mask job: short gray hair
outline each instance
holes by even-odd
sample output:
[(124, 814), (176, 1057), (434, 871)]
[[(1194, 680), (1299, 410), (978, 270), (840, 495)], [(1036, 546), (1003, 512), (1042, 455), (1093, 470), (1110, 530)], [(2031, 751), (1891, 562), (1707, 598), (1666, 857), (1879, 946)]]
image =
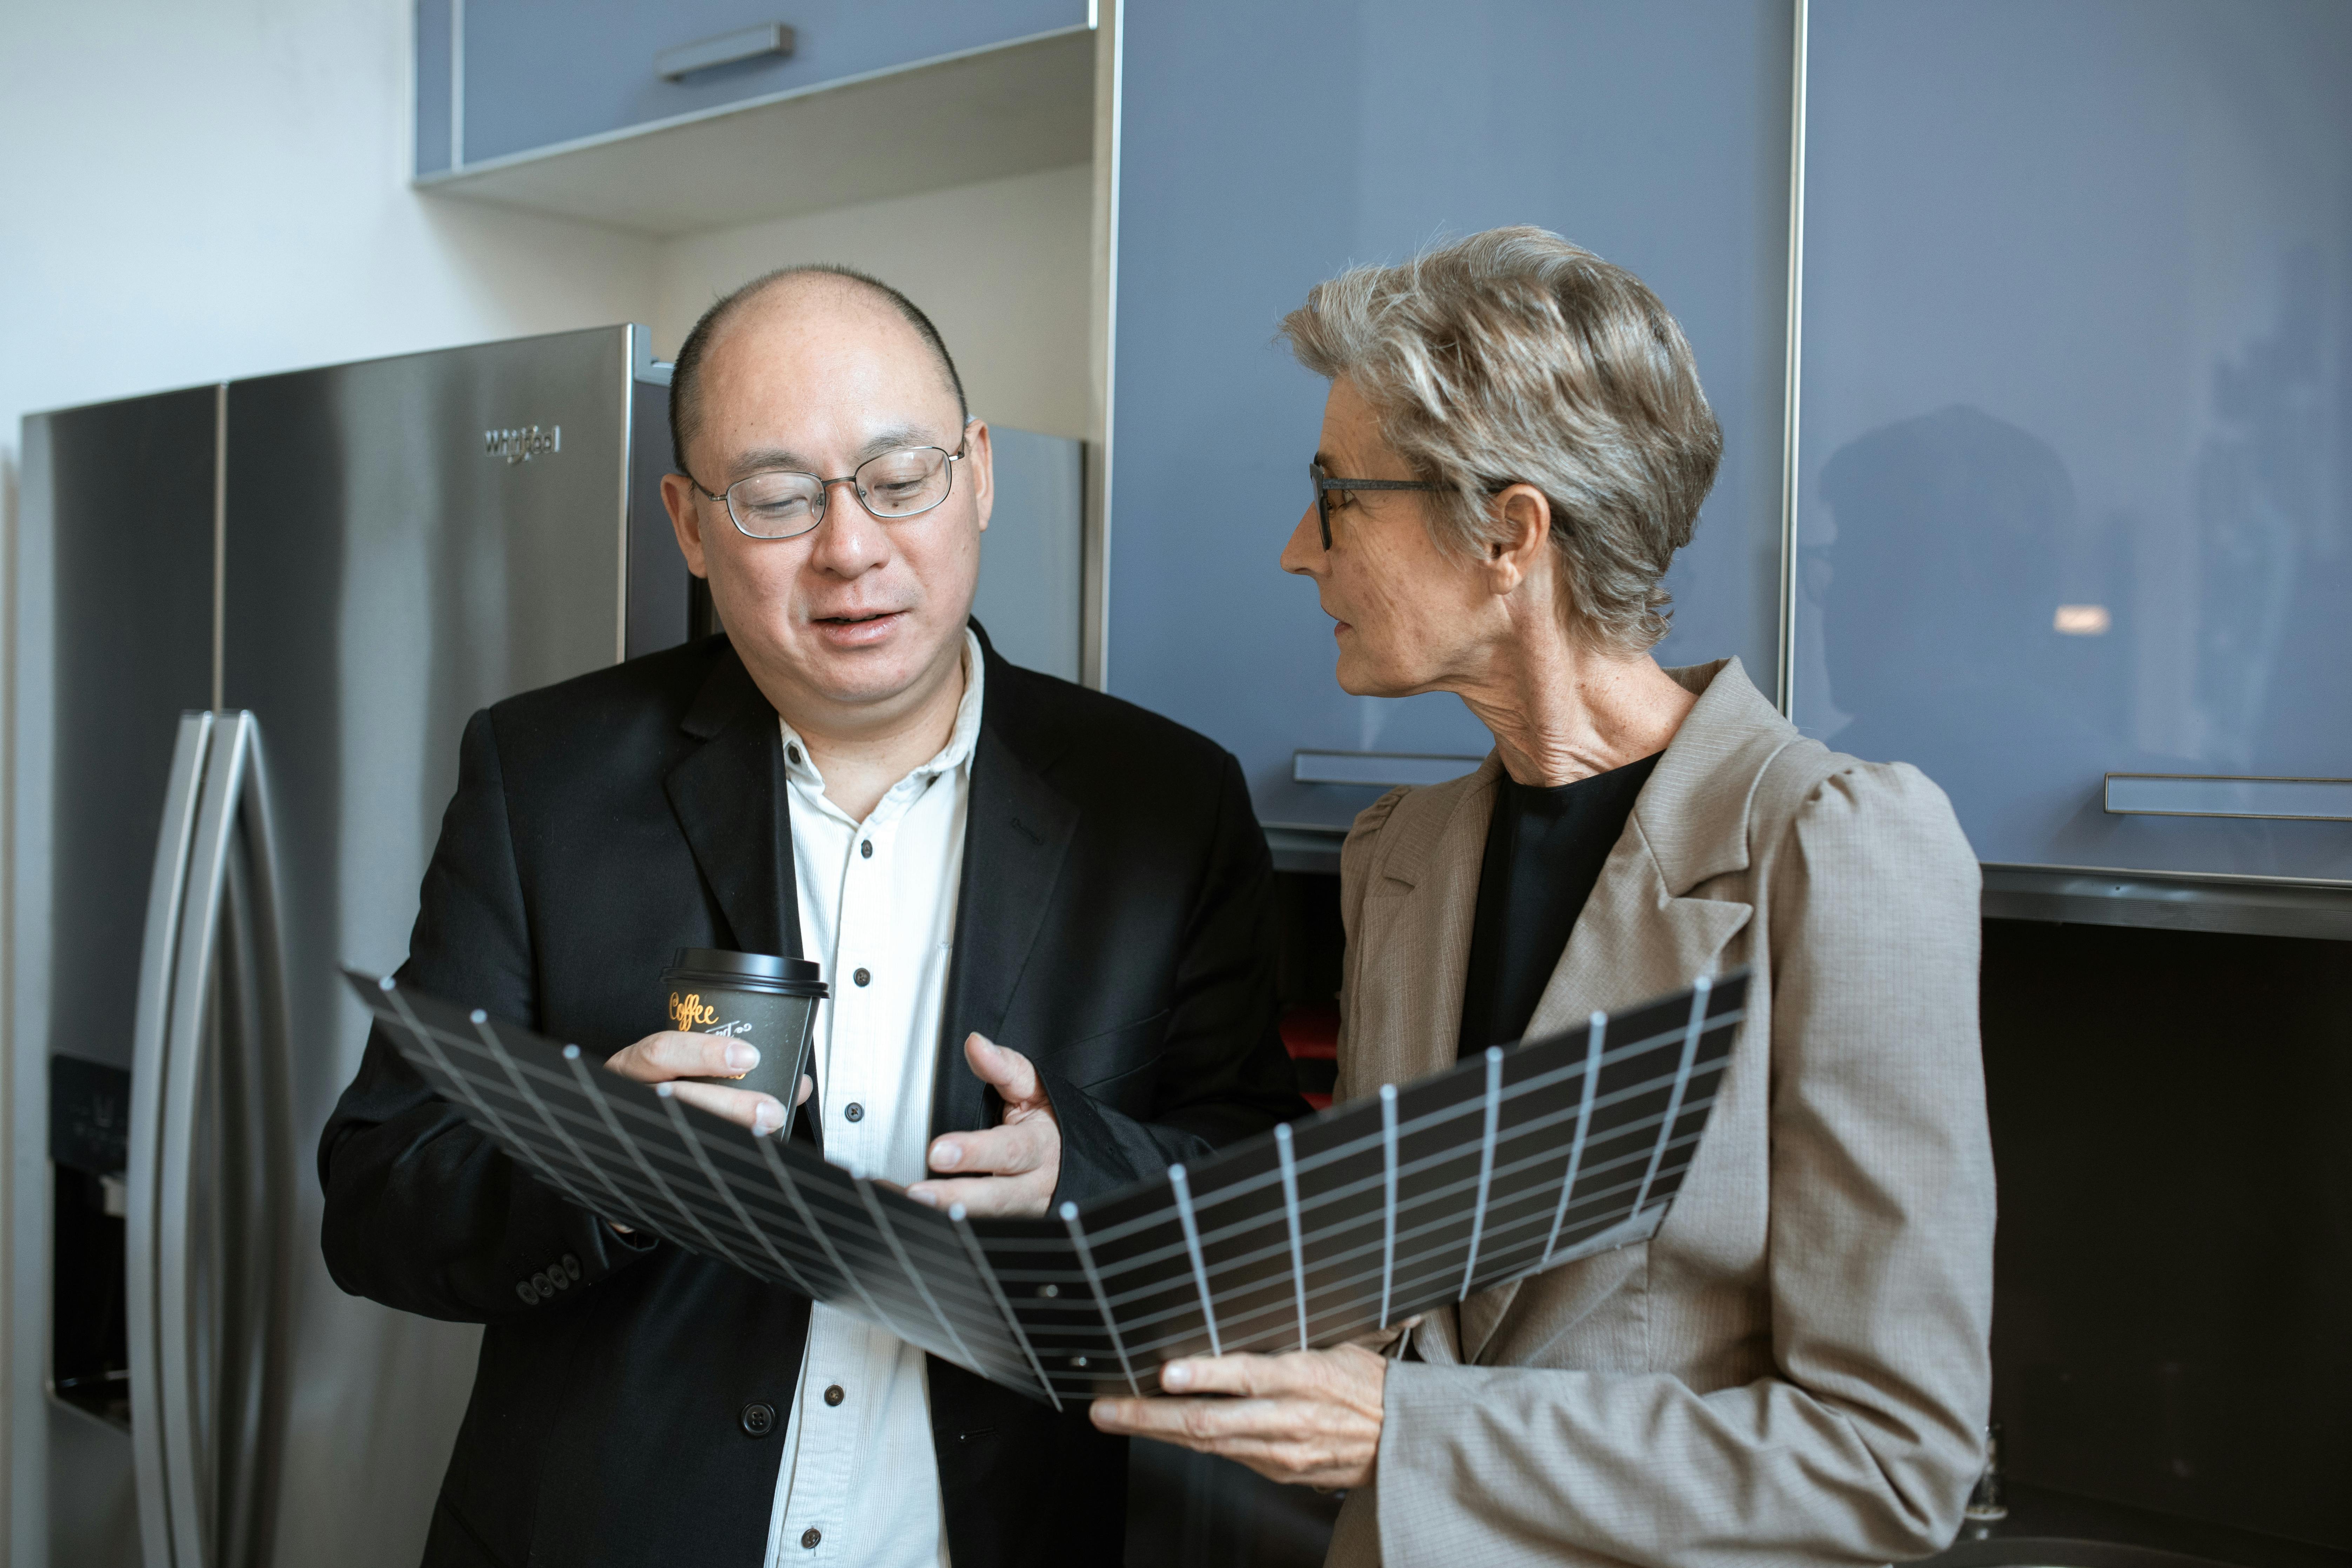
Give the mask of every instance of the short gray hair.
[(1432, 499), (1438, 542), (1481, 555), (1502, 532), (1490, 496), (1505, 483), (1530, 483), (1549, 498), (1569, 592), (1570, 634), (1624, 653), (1644, 652), (1667, 632), (1669, 597), (1661, 585), (1675, 552), (1688, 542), (1718, 467), (1722, 438), (1683, 332), (1653, 292), (1634, 275), (1539, 227), (1494, 228), (1423, 253), (1401, 267), (1359, 267), (1318, 285), (1280, 326), (1299, 363), (1324, 378), (1347, 377), (1372, 407), (1386, 439), (1423, 479), (1447, 487)]

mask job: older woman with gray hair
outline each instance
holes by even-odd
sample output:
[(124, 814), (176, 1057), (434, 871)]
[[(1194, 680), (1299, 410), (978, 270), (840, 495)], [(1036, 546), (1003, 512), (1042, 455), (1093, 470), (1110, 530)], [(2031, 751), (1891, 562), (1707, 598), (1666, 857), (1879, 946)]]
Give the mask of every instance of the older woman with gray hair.
[(1683, 332), (1640, 279), (1544, 230), (1511, 227), (1318, 285), (1283, 329), (1300, 362), (1331, 382), (1307, 508), (1281, 556), (1336, 621), (1339, 684), (1360, 696), (1454, 691), (1493, 732), (1494, 752), (1462, 780), (1390, 793), (1360, 816), (1341, 858), (1346, 951), (1338, 1097), (1351, 1098), (1744, 965), (1757, 976), (1707, 1132), (1668, 1215), (1651, 1240), (1570, 1263), (1429, 1315), (1386, 1346), (1176, 1361), (1161, 1386), (1190, 1397), (1097, 1402), (1098, 1425), (1232, 1457), (1275, 1479), (1348, 1490), (1329, 1558), (1334, 1563), (1870, 1563), (1931, 1553), (1952, 1536), (1978, 1468), (1988, 1397), (1993, 1187), (1977, 1033), (1978, 867), (1942, 794), (1913, 767), (1858, 762), (1799, 735), (1732, 659), (1664, 670), (1648, 652), (1668, 627), (1663, 581), (1714, 479), (1721, 441)]

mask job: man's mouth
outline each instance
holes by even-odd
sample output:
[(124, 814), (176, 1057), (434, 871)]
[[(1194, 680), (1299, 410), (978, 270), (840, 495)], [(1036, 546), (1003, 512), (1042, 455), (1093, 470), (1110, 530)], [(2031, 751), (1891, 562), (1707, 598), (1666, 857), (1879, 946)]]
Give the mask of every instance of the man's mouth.
[(836, 647), (852, 647), (868, 646), (887, 638), (906, 613), (902, 610), (856, 610), (835, 615), (812, 617), (812, 623), (825, 641)]

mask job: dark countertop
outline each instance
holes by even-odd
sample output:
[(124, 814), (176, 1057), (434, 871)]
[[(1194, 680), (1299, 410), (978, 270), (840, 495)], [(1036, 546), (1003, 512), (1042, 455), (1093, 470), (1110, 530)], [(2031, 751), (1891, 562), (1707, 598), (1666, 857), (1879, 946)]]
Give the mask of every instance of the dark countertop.
[(2010, 1515), (1996, 1524), (1967, 1523), (1952, 1548), (1926, 1561), (1935, 1568), (2352, 1568), (2352, 1552), (2012, 1483), (2006, 1488)]

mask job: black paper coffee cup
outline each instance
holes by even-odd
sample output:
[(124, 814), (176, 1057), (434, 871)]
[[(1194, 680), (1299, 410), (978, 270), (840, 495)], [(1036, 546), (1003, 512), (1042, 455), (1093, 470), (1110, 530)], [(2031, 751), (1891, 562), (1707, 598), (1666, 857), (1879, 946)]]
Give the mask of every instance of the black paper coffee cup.
[(816, 963), (805, 960), (719, 950), (680, 948), (662, 975), (669, 1027), (679, 1031), (740, 1038), (760, 1050), (760, 1064), (745, 1074), (689, 1079), (771, 1094), (790, 1111), (794, 1105), (798, 1080), (807, 1071), (815, 1007), (828, 994)]

